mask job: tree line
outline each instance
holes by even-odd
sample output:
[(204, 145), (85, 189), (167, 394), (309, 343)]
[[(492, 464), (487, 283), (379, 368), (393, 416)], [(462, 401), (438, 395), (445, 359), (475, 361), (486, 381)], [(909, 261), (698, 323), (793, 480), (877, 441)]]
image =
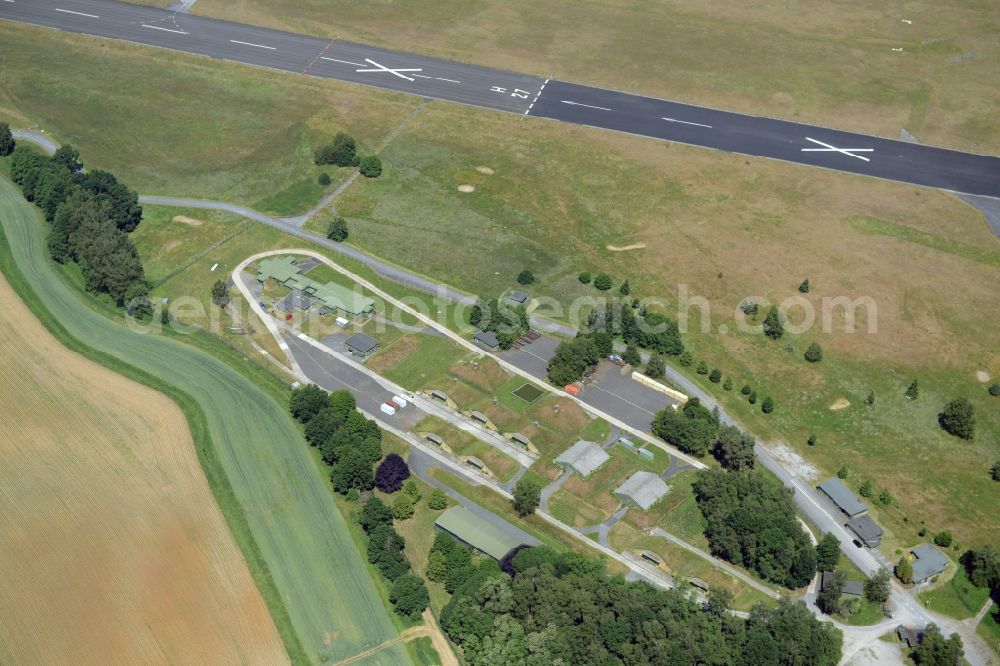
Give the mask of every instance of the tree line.
[(744, 666), (798, 665), (833, 666), (841, 657), (840, 631), (816, 619), (801, 603), (781, 602), (774, 610), (757, 605), (745, 620), (728, 614), (724, 606), (710, 603), (703, 607), (679, 589), (663, 590), (641, 582), (627, 582), (621, 575), (609, 576), (603, 561), (575, 553), (558, 553), (547, 547), (524, 548), (498, 566), (492, 559), (484, 558), (476, 565), (466, 565), (462, 556), (455, 557), (455, 566), (464, 578), (441, 613), (441, 625), (451, 639), (462, 647), (465, 660), (474, 666), (594, 664), (598, 665), (701, 664)]
[[(405, 541), (393, 526), (393, 519), (405, 519), (413, 515), (413, 507), (419, 499), (419, 491), (412, 481), (404, 484), (410, 473), (406, 463), (396, 454), (390, 454), (383, 460), (381, 444), (382, 430), (375, 421), (368, 419), (357, 410), (355, 397), (348, 390), (338, 390), (328, 394), (318, 385), (311, 384), (292, 390), (289, 406), (290, 414), (303, 425), (306, 440), (320, 451), (323, 461), (328, 465), (331, 482), (335, 490), (353, 500), (360, 499), (360, 493), (370, 491), (377, 485), (383, 492), (391, 493), (406, 488), (391, 508), (373, 495), (365, 502), (357, 520), (368, 537), (367, 558), (391, 584), (390, 601), (399, 615), (415, 618), (428, 606), (428, 594), (422, 578), (410, 573), (411, 567), (403, 552)], [(377, 471), (374, 465), (382, 459)]]
[(100, 170), (84, 171), (77, 150), (65, 144), (50, 157), (24, 146), (15, 146), (11, 158), (11, 176), (27, 200), (39, 207), (49, 224), (47, 244), (50, 255), (59, 263), (74, 261), (80, 266), (87, 290), (97, 293), (107, 293), (118, 306), (128, 306), (131, 313), (143, 315), (151, 311), (147, 296), (149, 291), (140, 256), (129, 235), (141, 222), (142, 212), (137, 193), (122, 183), (111, 173)]
[(517, 339), (521, 337), (529, 328), (529, 320), (526, 309), (522, 304), (512, 307), (496, 299), (492, 299), (488, 301), (477, 301), (469, 311), (469, 324), (483, 331), (492, 332), (496, 335), (500, 349), (509, 349)]

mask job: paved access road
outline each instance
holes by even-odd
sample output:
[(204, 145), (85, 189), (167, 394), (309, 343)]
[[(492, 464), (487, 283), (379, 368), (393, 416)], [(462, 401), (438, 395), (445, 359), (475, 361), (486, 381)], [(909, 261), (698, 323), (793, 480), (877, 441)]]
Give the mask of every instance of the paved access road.
[(724, 151), (771, 158), (969, 194), (1000, 197), (1000, 158), (977, 155), (774, 119), (746, 115), (436, 59), (340, 41), (302, 35), (107, 0), (0, 0), (0, 18), (104, 37), (108, 37), (293, 72), (363, 84), (421, 96), (691, 144)]

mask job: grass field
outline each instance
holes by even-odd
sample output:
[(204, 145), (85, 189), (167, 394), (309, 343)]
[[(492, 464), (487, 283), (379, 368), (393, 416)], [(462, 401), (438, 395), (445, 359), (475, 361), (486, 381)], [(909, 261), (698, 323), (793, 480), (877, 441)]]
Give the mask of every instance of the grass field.
[(281, 663), (288, 659), (272, 620), (204, 478), (183, 412), (166, 397), (66, 349), (40, 323), (0, 276), (0, 377), (0, 407), (5, 425), (0, 440), (0, 466), (5, 507), (0, 526), (5, 536), (0, 547), (0, 599), (5, 610), (0, 636), (0, 651), (11, 663), (195, 663)]
[[(313, 164), (313, 148), (330, 140), (337, 131), (348, 131), (357, 139), (360, 151), (372, 151), (420, 102), (415, 98), (299, 77), (110, 40), (101, 40), (11, 23), (0, 24), (0, 42), (5, 46), (4, 85), (0, 93), (0, 118), (17, 127), (39, 125), (59, 141), (77, 145), (86, 164), (98, 163), (144, 193), (215, 198), (252, 205), (281, 216), (305, 212), (328, 190), (346, 178), (351, 170), (323, 167), (333, 180), (325, 189), (316, 182), (321, 169)], [(79, 84), (100, 79), (100, 90)]]
[[(596, 292), (575, 280), (579, 270), (607, 271), (617, 280), (630, 279), (634, 295), (665, 297), (675, 312), (680, 286), (712, 308), (707, 334), (698, 330), (699, 307), (686, 340), (701, 359), (776, 400), (777, 410), (766, 418), (732, 393), (720, 395), (728, 411), (761, 438), (785, 440), (827, 476), (847, 464), (855, 488), (868, 476), (895, 496), (899, 504), (875, 510), (890, 546), (911, 544), (924, 523), (933, 531), (948, 527), (964, 545), (998, 541), (1000, 528), (987, 509), (1000, 501), (1000, 487), (988, 478), (988, 466), (1000, 456), (1000, 415), (974, 374), (981, 370), (1000, 377), (1000, 339), (995, 326), (1000, 307), (992, 288), (1000, 274), (995, 258), (1000, 246), (973, 209), (939, 192), (482, 111), (432, 103), (383, 152), (384, 176), (352, 186), (337, 205), (351, 219), (351, 241), (388, 259), (481, 295), (495, 295), (513, 286), (516, 273), (527, 266), (539, 277), (531, 293), (554, 296), (563, 303)], [(164, 137), (168, 117), (143, 96), (125, 98), (107, 121), (104, 101), (78, 92), (89, 79), (65, 65), (48, 70), (45, 87), (63, 91), (60, 97), (35, 91), (14, 71), (0, 101), (1, 112), (17, 121), (42, 122), (142, 188), (209, 191), (245, 201), (286, 187), (281, 178), (261, 186), (296, 145), (269, 131), (253, 132), (237, 122), (232, 134), (213, 133), (208, 143)], [(156, 51), (131, 62), (132, 48), (48, 32), (0, 27), (23, 69), (77, 55), (84, 74), (99, 65), (130, 91), (162, 75), (157, 64), (175, 64), (168, 76), (196, 76), (251, 92), (260, 117), (302, 117), (283, 113), (285, 97), (255, 92), (277, 88), (335, 90), (358, 136), (370, 145), (412, 106), (364, 89), (319, 82), (304, 86), (295, 78)], [(779, 301), (793, 295), (805, 276), (813, 287), (806, 300), (819, 309), (823, 297), (874, 298), (878, 309), (876, 333), (844, 333), (841, 313), (833, 317), (834, 330), (790, 337), (791, 350), (757, 336), (717, 332), (722, 325), (733, 331), (736, 306), (746, 295)], [(941, 405), (960, 394), (974, 401), (980, 435), (971, 444), (945, 436), (935, 425)], [(895, 29), (950, 29), (980, 10), (958, 7), (942, 20), (927, 21), (936, 11), (919, 2), (910, 27), (892, 18)], [(202, 145), (219, 147), (205, 162), (225, 160), (226, 182), (170, 172), (169, 165), (200, 161)], [(230, 96), (205, 94), (199, 116), (217, 117), (243, 109)], [(802, 26), (827, 25), (834, 9), (814, 5), (804, 18), (782, 11), (782, 18)], [(807, 366), (800, 354), (814, 339), (824, 347), (824, 362)], [(978, 114), (976, 101), (992, 98), (971, 88), (961, 96), (963, 113)], [(921, 383), (920, 399), (908, 402), (902, 394), (914, 376)], [(89, 126), (110, 127), (121, 126), (121, 141), (90, 131)], [(330, 8), (315, 1), (287, 11), (290, 21), (300, 12)], [(856, 103), (848, 106), (882, 122), (891, 117)], [(979, 58), (953, 66), (979, 68), (990, 57), (977, 47)], [(937, 42), (925, 46), (926, 58), (936, 58), (947, 43)], [(373, 116), (360, 100), (389, 100)], [(175, 180), (176, 185), (142, 175), (156, 168)], [(359, 7), (342, 11), (343, 24), (370, 10)], [(974, 39), (985, 24), (955, 36), (956, 43)], [(871, 409), (862, 404), (871, 390), (878, 400)], [(478, 188), (469, 195), (455, 189), (466, 182)], [(851, 405), (836, 412), (829, 407), (843, 398)], [(812, 431), (819, 436), (815, 448), (804, 444)], [(232, 5), (234, 12), (258, 6), (245, 2)], [(864, 9), (858, 17), (890, 16)], [(626, 252), (608, 248), (644, 244)], [(758, 13), (762, 16), (775, 8), (768, 2)], [(835, 97), (851, 98), (841, 86)], [(732, 14), (746, 22), (745, 9)], [(489, 165), (493, 176), (475, 170)]]
[(964, 619), (974, 616), (981, 608), (989, 596), (989, 589), (974, 586), (966, 574), (964, 567), (951, 565), (954, 573), (948, 580), (938, 581), (932, 589), (919, 593), (919, 599), (928, 608), (944, 615), (958, 619)]
[[(202, 456), (216, 456), (220, 467), (206, 469), (218, 497), (228, 482), (233, 498), (223, 508), (232, 529), (240, 527), (238, 519), (244, 520), (247, 532), (235, 531), (246, 556), (250, 556), (254, 573), (286, 644), (300, 642), (300, 661), (321, 662), (336, 661), (391, 638), (397, 633), (368, 575), (323, 477), (315, 466), (295, 424), (283, 406), (235, 370), (207, 353), (168, 336), (136, 334), (92, 310), (56, 276), (43, 253), (40, 218), (7, 180), (0, 180), (0, 217), (10, 253), (5, 271), (16, 271), (25, 289), (34, 291), (35, 311), (51, 311), (51, 325), (64, 332), (67, 339), (121, 368), (179, 390), (196, 402), (189, 409), (202, 415), (205, 430), (198, 445), (211, 449)], [(385, 652), (385, 663), (406, 663), (408, 658), (403, 647)]]
[(694, 4), (674, 0), (603, 3), (592, 0), (569, 3), (547, 0), (526, 5), (512, 0), (463, 2), (459, 0), (355, 3), (350, 0), (199, 0), (195, 13), (408, 51), (689, 102), (896, 137), (903, 126), (925, 141), (995, 153), (1000, 151), (1000, 126), (994, 110), (1000, 103), (1000, 92), (990, 85), (1000, 51), (995, 35), (1000, 22), (1000, 8), (994, 4), (966, 0), (945, 6), (931, 0), (892, 0), (874, 5), (857, 0), (834, 4), (811, 0), (791, 6), (780, 0), (767, 0), (748, 5), (737, 0)]

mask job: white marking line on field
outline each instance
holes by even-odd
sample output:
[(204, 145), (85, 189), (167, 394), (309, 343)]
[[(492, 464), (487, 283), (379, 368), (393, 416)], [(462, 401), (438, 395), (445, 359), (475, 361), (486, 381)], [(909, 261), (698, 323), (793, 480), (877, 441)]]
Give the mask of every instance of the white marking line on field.
[(174, 33), (186, 35), (191, 33), (186, 32), (186, 31), (167, 28), (145, 24), (141, 24), (141, 27), (159, 30)]
[(327, 57), (321, 57), (321, 59), (340, 63), (347, 64), (359, 67), (363, 67), (365, 65), (358, 63)]
[(538, 100), (544, 89), (550, 79), (546, 78), (539, 90), (530, 104), (524, 113), (525, 116), (530, 112), (534, 105)]
[(660, 119), (670, 122), (709, 128), (713, 127), (710, 125), (694, 122), (675, 119), (664, 117)]
[(874, 152), (874, 148), (838, 148), (829, 144), (807, 137), (806, 140), (818, 145), (823, 146), (823, 148), (802, 148), (801, 152), (837, 152), (868, 162), (869, 158), (859, 155), (853, 154), (856, 152)]
[(269, 46), (252, 43), (235, 40), (230, 40), (231, 43), (239, 44), (248, 46), (270, 50), (277, 50), (276, 47)]
[(600, 110), (606, 111), (610, 111), (613, 109), (608, 108), (590, 105), (566, 100), (561, 100), (562, 103), (570, 105), (579, 106)]
[(370, 59), (366, 58), (365, 61), (374, 67), (370, 69), (358, 69), (355, 71), (360, 73), (365, 72), (385, 72), (390, 73), (398, 77), (412, 82), (414, 79), (399, 72), (418, 72), (422, 71), (422, 68), (390, 68), (380, 64)]
[(460, 81), (445, 78), (441, 77), (434, 77), (435, 79), (447, 82), (455, 83), (456, 84), (460, 84)]
[(98, 19), (100, 16), (80, 12), (58, 8), (55, 8), (55, 11), (70, 14), (82, 16), (90, 18)]

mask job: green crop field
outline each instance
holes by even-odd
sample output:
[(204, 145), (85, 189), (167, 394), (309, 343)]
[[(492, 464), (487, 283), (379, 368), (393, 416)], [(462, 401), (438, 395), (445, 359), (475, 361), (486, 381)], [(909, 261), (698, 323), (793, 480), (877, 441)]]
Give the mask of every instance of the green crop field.
[[(93, 311), (55, 275), (44, 253), (39, 216), (10, 182), (0, 179), (0, 219), (12, 259), (23, 280), (10, 279), (34, 290), (36, 305), (51, 312), (50, 321), (81, 344), (188, 394), (202, 409), (212, 445), (231, 485), (280, 598), (268, 600), (273, 614), (283, 606), (310, 663), (337, 661), (392, 638), (397, 632), (369, 577), (343, 519), (296, 426), (285, 409), (238, 372), (206, 353), (166, 336), (137, 334)], [(385, 652), (383, 663), (408, 663), (406, 651), (401, 647)]]

